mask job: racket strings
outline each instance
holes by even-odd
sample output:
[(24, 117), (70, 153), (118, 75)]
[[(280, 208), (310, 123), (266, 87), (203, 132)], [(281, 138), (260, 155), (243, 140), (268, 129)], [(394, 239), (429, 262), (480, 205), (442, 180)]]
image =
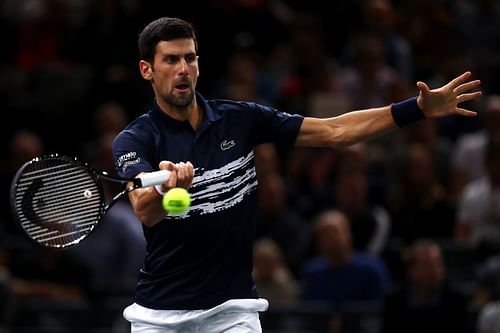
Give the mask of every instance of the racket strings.
[(95, 176), (84, 166), (65, 160), (54, 158), (33, 163), (27, 166), (17, 183), (15, 206), (22, 226), (29, 235), (38, 242), (52, 247), (64, 246), (77, 241), (89, 233), (97, 223), (103, 207), (103, 200), (101, 191)]

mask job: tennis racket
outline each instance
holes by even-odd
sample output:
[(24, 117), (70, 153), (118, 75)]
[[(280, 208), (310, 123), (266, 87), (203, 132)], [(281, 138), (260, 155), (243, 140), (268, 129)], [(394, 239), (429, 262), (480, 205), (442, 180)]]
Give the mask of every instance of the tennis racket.
[[(113, 176), (104, 171), (98, 171), (77, 158), (57, 154), (53, 154), (35, 158), (25, 163), (17, 172), (12, 182), (10, 190), (10, 202), (14, 217), (27, 236), (38, 244), (53, 248), (64, 248), (77, 244), (89, 235), (109, 209), (125, 194), (139, 188), (160, 184), (168, 180), (170, 172), (166, 170), (155, 171), (136, 178), (126, 179)], [(123, 184), (132, 183), (122, 191), (118, 193), (107, 204), (104, 195), (102, 179)]]

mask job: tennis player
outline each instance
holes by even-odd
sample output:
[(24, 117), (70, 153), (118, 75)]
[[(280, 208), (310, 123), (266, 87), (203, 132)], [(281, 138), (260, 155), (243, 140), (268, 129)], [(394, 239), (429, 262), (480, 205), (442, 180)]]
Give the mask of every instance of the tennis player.
[[(154, 95), (150, 110), (133, 121), (114, 139), (113, 152), (118, 174), (123, 177), (130, 177), (160, 169), (175, 171), (168, 181), (159, 186), (137, 190), (128, 194), (135, 213), (142, 222), (147, 245), (147, 253), (136, 288), (134, 302), (125, 309), (123, 315), (131, 324), (131, 332), (163, 333), (172, 332), (261, 332), (259, 313), (268, 309), (268, 300), (259, 298), (252, 276), (252, 248), (256, 226), (255, 218), (257, 181), (252, 148), (262, 143), (271, 142), (281, 146), (341, 146), (368, 139), (383, 132), (424, 119), (451, 115), (476, 116), (475, 112), (464, 109), (457, 105), (481, 96), (481, 91), (474, 91), (481, 83), (477, 80), (471, 80), (471, 72), (466, 72), (440, 88), (432, 90), (423, 82), (418, 82), (419, 96), (384, 107), (349, 112), (335, 118), (321, 119), (289, 114), (268, 106), (247, 102), (224, 100), (208, 100), (195, 90), (199, 73), (196, 36), (191, 24), (178, 18), (161, 17), (147, 25), (139, 36), (138, 42), (141, 59), (139, 65), (141, 76), (151, 83)], [(192, 206), (183, 216), (167, 215), (161, 204), (162, 194), (176, 186), (188, 188), (192, 196)]]

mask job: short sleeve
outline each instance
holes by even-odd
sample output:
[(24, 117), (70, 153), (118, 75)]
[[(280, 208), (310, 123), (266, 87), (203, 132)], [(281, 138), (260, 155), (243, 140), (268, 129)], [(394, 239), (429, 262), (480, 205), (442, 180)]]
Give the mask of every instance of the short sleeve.
[(274, 108), (254, 103), (248, 103), (248, 104), (256, 114), (257, 126), (256, 131), (254, 131), (254, 141), (255, 145), (263, 143), (274, 143), (280, 146), (290, 146), (294, 145), (301, 125), (303, 120), (303, 116), (296, 114), (293, 115), (285, 112), (280, 111)]
[(112, 148), (114, 161), (118, 177), (131, 178), (142, 172), (149, 172), (154, 170), (154, 169), (150, 162), (152, 159), (152, 146), (151, 139), (146, 135), (142, 135), (132, 130), (123, 130), (114, 140)]

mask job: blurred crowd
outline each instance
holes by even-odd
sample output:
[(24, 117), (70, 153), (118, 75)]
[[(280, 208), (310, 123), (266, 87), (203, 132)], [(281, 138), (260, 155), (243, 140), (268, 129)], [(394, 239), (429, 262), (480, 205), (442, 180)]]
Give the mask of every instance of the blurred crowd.
[[(259, 102), (305, 116), (332, 117), (351, 110), (386, 105), (418, 94), (415, 83), (422, 79), (433, 89), (469, 69), (482, 83), (483, 98), (462, 106), (479, 112), (476, 118), (453, 117), (424, 121), (353, 146), (338, 148), (297, 148), (283, 151), (270, 144), (258, 146), (254, 155), (260, 185), (254, 274), (260, 294), (271, 301), (271, 309), (319, 303), (333, 310), (328, 332), (344, 332), (342, 312), (348, 304), (377, 302), (380, 306), (379, 332), (447, 332), (494, 333), (500, 330), (500, 0), (363, 0), (341, 1), (259, 0), (208, 0), (197, 3), (129, 0), (0, 0), (0, 35), (5, 49), (0, 54), (0, 103), (5, 119), (2, 124), (0, 235), (0, 326), (17, 325), (19, 303), (42, 300), (100, 302), (110, 297), (131, 295), (145, 249), (141, 226), (125, 200), (113, 208), (89, 239), (73, 249), (53, 251), (40, 248), (28, 242), (12, 219), (9, 203), (10, 184), (15, 171), (32, 157), (54, 152), (80, 157), (99, 169), (115, 172), (110, 150), (112, 139), (131, 120), (149, 109), (153, 91), (139, 75), (136, 42), (139, 31), (151, 20), (160, 16), (178, 16), (194, 23), (199, 39), (200, 93), (207, 98), (225, 98)], [(117, 188), (108, 187), (111, 196)]]

